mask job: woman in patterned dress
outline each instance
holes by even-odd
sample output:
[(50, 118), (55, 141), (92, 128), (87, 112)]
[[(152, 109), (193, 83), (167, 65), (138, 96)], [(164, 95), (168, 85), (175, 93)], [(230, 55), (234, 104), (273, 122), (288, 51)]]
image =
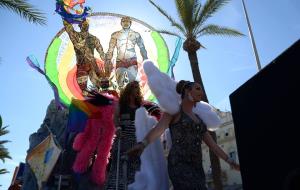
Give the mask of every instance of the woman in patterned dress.
[(196, 103), (200, 101), (202, 97), (202, 90), (200, 84), (193, 82), (181, 80), (177, 85), (176, 88), (177, 93), (181, 95), (182, 101), (180, 110), (177, 114), (173, 115), (166, 113), (165, 112), (157, 125), (147, 134), (143, 141), (138, 143), (128, 152), (129, 156), (133, 158), (140, 155), (148, 144), (152, 142), (161, 135), (169, 127), (172, 141), (172, 145), (168, 157), (168, 168), (169, 176), (173, 184), (174, 190), (206, 190), (205, 179), (202, 163), (202, 159), (201, 142), (204, 141), (213, 152), (228, 163), (234, 169), (239, 170), (239, 165), (224, 152), (214, 141), (210, 135), (205, 124), (199, 116), (195, 114), (192, 110)]

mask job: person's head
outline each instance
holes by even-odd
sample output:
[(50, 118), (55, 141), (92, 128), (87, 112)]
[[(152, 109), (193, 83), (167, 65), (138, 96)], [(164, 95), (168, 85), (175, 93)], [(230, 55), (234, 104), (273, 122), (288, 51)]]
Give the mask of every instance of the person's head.
[(180, 94), (182, 99), (186, 99), (190, 101), (197, 102), (201, 101), (203, 96), (202, 91), (202, 89), (199, 83), (182, 80), (180, 81), (179, 81), (176, 87), (176, 90), (178, 94)]
[(81, 32), (88, 32), (89, 26), (89, 24), (87, 20), (86, 20), (81, 23), (79, 25)]
[(121, 91), (120, 96), (119, 102), (120, 110), (122, 110), (122, 107), (126, 106), (131, 102), (129, 101), (134, 101), (133, 103), (138, 107), (140, 107), (142, 103), (143, 99), (140, 87), (138, 82), (137, 81), (133, 81), (129, 83), (128, 83), (125, 88)]
[(124, 16), (126, 17), (122, 17), (121, 20), (121, 25), (123, 28), (124, 29), (129, 29), (131, 26), (132, 21), (130, 17)]

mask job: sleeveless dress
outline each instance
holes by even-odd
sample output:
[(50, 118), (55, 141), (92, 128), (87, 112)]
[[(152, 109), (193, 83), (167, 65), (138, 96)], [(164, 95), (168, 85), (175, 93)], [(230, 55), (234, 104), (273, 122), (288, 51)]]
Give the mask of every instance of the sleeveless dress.
[[(104, 189), (111, 190), (116, 189), (117, 164), (118, 145), (118, 141), (121, 140), (120, 147), (120, 157), (126, 152), (130, 149), (137, 143), (135, 131), (136, 131), (134, 122), (135, 120), (135, 112), (137, 108), (131, 108), (127, 106), (120, 114), (120, 125), (122, 129), (122, 135), (121, 139), (118, 137), (115, 138), (112, 148), (111, 153), (112, 153), (111, 158), (111, 164), (108, 175), (107, 181)], [(126, 178), (127, 183), (124, 184), (123, 174), (122, 167), (124, 163), (122, 159), (120, 158), (119, 166), (119, 173), (118, 184), (119, 182), (118, 189), (120, 190), (125, 189), (125, 185), (126, 186), (134, 182), (135, 175), (136, 171), (140, 171), (140, 165), (141, 163), (140, 158), (130, 159), (127, 163), (127, 180)]]
[(199, 124), (194, 121), (185, 113), (180, 109), (180, 117), (179, 121), (173, 124), (170, 124), (169, 128), (172, 141), (172, 146), (169, 153), (168, 158), (168, 168), (169, 176), (173, 184), (174, 190), (207, 190), (206, 186), (205, 175), (202, 164), (202, 153), (201, 144), (204, 134), (207, 130), (205, 123), (196, 115), (199, 121)]

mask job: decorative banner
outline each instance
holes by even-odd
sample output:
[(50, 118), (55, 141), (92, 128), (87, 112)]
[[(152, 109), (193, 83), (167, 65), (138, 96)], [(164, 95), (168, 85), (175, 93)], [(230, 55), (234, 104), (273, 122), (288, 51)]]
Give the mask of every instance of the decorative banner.
[(62, 18), (70, 23), (77, 24), (81, 23), (82, 21), (86, 19), (86, 17), (90, 15), (91, 14), (91, 10), (90, 7), (84, 7), (83, 5), (85, 2), (85, 0), (78, 0), (77, 2), (74, 0), (56, 0), (56, 8), (55, 12), (59, 14)]
[(37, 71), (41, 74), (44, 75), (47, 81), (52, 89), (54, 93), (55, 101), (56, 104), (59, 109), (62, 109), (66, 106), (64, 105), (59, 101), (59, 97), (57, 88), (55, 84), (51, 82), (51, 81), (45, 73), (40, 67), (40, 65), (38, 61), (34, 55), (31, 55), (27, 57), (26, 60), (30, 67), (31, 67)]
[(38, 145), (27, 155), (26, 160), (35, 175), (39, 189), (42, 189), (42, 183), (47, 181), (57, 161), (62, 150), (60, 148), (59, 149), (55, 143), (52, 135), (50, 135)]
[[(146, 100), (153, 100), (154, 98), (146, 82), (147, 80), (142, 65), (144, 56), (154, 61), (161, 72), (168, 73), (169, 65), (169, 54), (167, 46), (161, 35), (155, 31), (152, 27), (145, 23), (129, 16), (132, 22), (130, 28), (134, 33), (135, 37), (131, 34), (124, 38), (125, 33), (119, 32), (122, 30), (121, 19), (126, 16), (123, 15), (107, 13), (96, 13), (87, 18), (89, 25), (89, 33), (95, 36), (99, 39), (105, 54), (112, 56), (111, 61), (114, 67), (109, 79), (110, 81), (110, 89), (118, 91), (120, 81), (117, 79), (116, 68), (124, 63), (118, 59), (123, 56), (128, 61), (131, 55), (134, 59), (128, 63), (132, 64), (136, 64), (138, 68), (134, 79), (139, 81), (142, 88), (143, 95)], [(68, 34), (63, 28), (54, 38), (48, 48), (45, 60), (45, 72), (51, 82), (54, 83), (57, 88), (60, 100), (65, 106), (69, 106), (72, 100), (73, 99), (84, 100), (82, 92), (77, 83), (76, 74), (76, 58), (74, 48)], [(131, 75), (129, 71), (122, 75), (123, 79), (130, 79)], [(89, 106), (85, 105), (79, 105), (79, 108), (84, 111), (89, 110)], [(115, 39), (118, 44), (113, 48), (109, 48), (110, 44)], [(101, 60), (99, 53), (95, 51), (94, 54), (97, 60)], [(73, 26), (76, 31), (80, 31), (79, 26), (74, 24)], [(103, 64), (104, 60), (96, 62)], [(145, 48), (140, 48), (144, 45)], [(140, 43), (142, 39), (143, 44)]]

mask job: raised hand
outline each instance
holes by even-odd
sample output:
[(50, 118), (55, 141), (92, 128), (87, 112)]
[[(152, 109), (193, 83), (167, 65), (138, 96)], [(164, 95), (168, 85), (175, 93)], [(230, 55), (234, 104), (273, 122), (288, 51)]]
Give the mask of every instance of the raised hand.
[(230, 165), (232, 169), (233, 168), (235, 170), (240, 171), (240, 165), (234, 162), (235, 163), (231, 163)]

